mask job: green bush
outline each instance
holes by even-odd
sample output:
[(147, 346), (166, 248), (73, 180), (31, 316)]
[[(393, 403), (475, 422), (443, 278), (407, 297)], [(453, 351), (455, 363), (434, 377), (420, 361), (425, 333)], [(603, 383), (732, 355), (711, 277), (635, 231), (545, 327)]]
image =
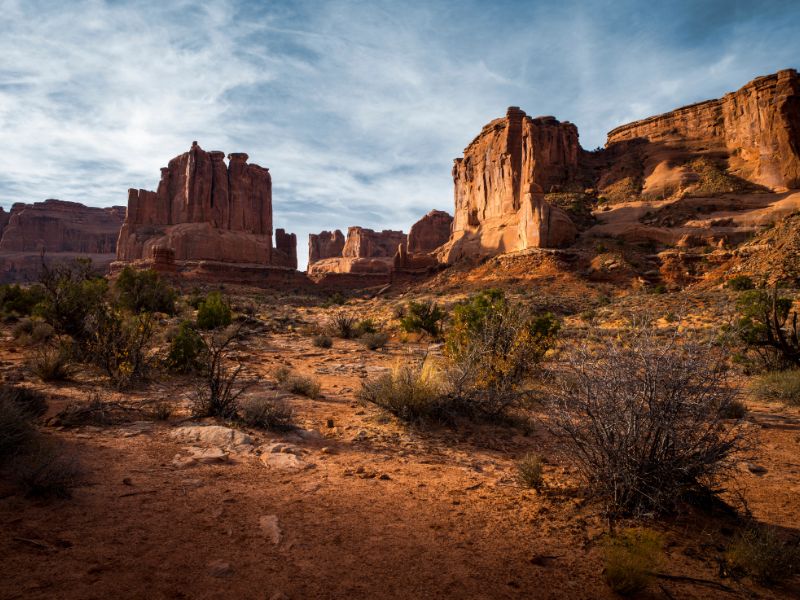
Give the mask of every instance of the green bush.
[(201, 329), (207, 330), (225, 327), (231, 324), (232, 320), (232, 315), (229, 303), (225, 300), (220, 292), (211, 292), (206, 297), (204, 301), (200, 303), (197, 316), (197, 326)]
[(118, 389), (126, 389), (135, 382), (146, 377), (154, 359), (150, 345), (154, 331), (154, 322), (151, 312), (137, 315), (129, 315), (111, 307), (106, 307), (94, 314), (87, 322), (88, 336), (84, 343), (86, 357), (105, 371), (114, 387)]
[(135, 313), (148, 312), (165, 313), (172, 316), (175, 312), (175, 301), (178, 294), (161, 277), (157, 272), (151, 269), (139, 271), (127, 265), (119, 274), (113, 285), (113, 290), (116, 300), (120, 306)]
[(106, 280), (93, 276), (91, 260), (85, 259), (75, 259), (74, 261), (53, 266), (42, 265), (40, 280), (44, 298), (37, 306), (35, 312), (54, 328), (57, 334), (66, 334), (81, 342), (87, 337), (87, 319), (102, 308), (108, 287)]
[(767, 585), (775, 584), (790, 578), (795, 574), (800, 572), (800, 545), (796, 542), (791, 542), (782, 538), (773, 527), (752, 527), (737, 536), (726, 553), (726, 559), (733, 571), (748, 575), (760, 583)]
[(740, 275), (732, 278), (725, 282), (725, 287), (735, 291), (743, 291), (750, 290), (754, 289), (755, 285), (752, 279), (748, 276), (744, 275)]
[(202, 367), (202, 354), (206, 347), (204, 341), (191, 322), (183, 321), (179, 326), (177, 331), (170, 341), (166, 362), (167, 367), (171, 370), (180, 373), (185, 373), (197, 371)]
[(604, 548), (604, 559), (605, 565), (604, 574), (606, 581), (614, 592), (626, 596), (640, 593), (645, 590), (652, 581), (656, 570), (662, 559), (662, 537), (656, 532), (645, 529), (628, 529), (608, 539)]
[(778, 295), (777, 289), (771, 291), (755, 289), (742, 292), (737, 300), (736, 306), (740, 315), (736, 327), (739, 339), (744, 345), (746, 349), (756, 354), (763, 366), (769, 369), (782, 369), (794, 364), (800, 365), (800, 358), (797, 354), (796, 342), (792, 342), (792, 333), (788, 329), (789, 314), (792, 306), (792, 300)]
[(378, 332), (378, 328), (373, 320), (368, 318), (360, 321), (356, 326), (356, 331), (357, 335), (362, 336), (366, 334), (370, 334)]
[(791, 406), (800, 406), (800, 369), (789, 369), (789, 370), (769, 372), (758, 376), (751, 380), (750, 385), (750, 390), (756, 397), (772, 401), (779, 401)]
[(400, 324), (402, 329), (407, 332), (412, 333), (425, 332), (433, 338), (438, 339), (441, 333), (441, 323), (447, 314), (435, 303), (429, 300), (419, 302), (413, 301), (409, 302), (400, 318)]
[(35, 308), (44, 298), (44, 291), (41, 286), (35, 285), (25, 288), (17, 284), (0, 285), (0, 312), (4, 318), (11, 318), (17, 316), (28, 316), (32, 314)]

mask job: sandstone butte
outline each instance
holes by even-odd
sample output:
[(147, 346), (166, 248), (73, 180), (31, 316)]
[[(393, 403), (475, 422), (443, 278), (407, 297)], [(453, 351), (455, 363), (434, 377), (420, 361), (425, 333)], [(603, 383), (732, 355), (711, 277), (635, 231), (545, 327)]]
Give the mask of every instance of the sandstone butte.
[(583, 194), (616, 202), (645, 199), (665, 199), (678, 194), (700, 196), (726, 192), (784, 191), (800, 187), (800, 79), (794, 69), (759, 78), (720, 99), (702, 102), (612, 129), (604, 149), (591, 152), (581, 149), (575, 125), (548, 117), (531, 118), (516, 107), (509, 108), (506, 117), (489, 122), (465, 150), (462, 158), (456, 158), (453, 169), (455, 208), (451, 239), (436, 252), (441, 261), (451, 263), (462, 258), (491, 255), (537, 247), (552, 248), (571, 244), (579, 230), (577, 222), (547, 199), (562, 194)]
[(15, 203), (8, 213), (0, 207), (0, 282), (35, 280), (39, 273), (42, 251), (48, 261), (70, 256), (89, 255), (98, 269), (104, 270), (114, 258), (117, 238), (125, 215), (125, 207), (119, 206), (104, 208), (89, 207), (79, 203), (50, 199), (32, 204)]
[(267, 169), (247, 162), (249, 155), (242, 153), (228, 154), (229, 164), (225, 163), (223, 151), (206, 152), (194, 141), (190, 150), (174, 158), (163, 168), (157, 191), (129, 189), (127, 216), (119, 234), (116, 269), (123, 263), (136, 262), (143, 266), (151, 263), (162, 268), (173, 264), (182, 270), (192, 267), (227, 276), (237, 273), (270, 275), (263, 269), (280, 267), (292, 270), (297, 268), (296, 236), (279, 229), (275, 232), (275, 246), (273, 246), (272, 195), (271, 177)]

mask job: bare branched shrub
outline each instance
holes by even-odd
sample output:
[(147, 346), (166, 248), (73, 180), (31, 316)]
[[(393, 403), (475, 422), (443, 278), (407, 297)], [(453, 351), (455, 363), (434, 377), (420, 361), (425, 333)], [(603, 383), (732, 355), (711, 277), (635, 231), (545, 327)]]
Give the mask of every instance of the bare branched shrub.
[(672, 511), (682, 500), (718, 494), (716, 485), (728, 475), (736, 452), (744, 448), (746, 440), (740, 423), (731, 423), (725, 419), (737, 397), (737, 391), (731, 384), (722, 352), (708, 345), (686, 339), (675, 331), (663, 337), (650, 325), (639, 324), (614, 339), (602, 338), (592, 347), (579, 348), (567, 360), (567, 372), (558, 379), (556, 393), (550, 411), (552, 428), (563, 437), (565, 452), (578, 466), (590, 489), (606, 502), (610, 516), (624, 513)]
[(39, 347), (30, 361), (29, 366), (32, 372), (44, 382), (63, 381), (70, 379), (74, 371), (74, 367), (71, 347), (64, 343), (59, 344), (47, 344)]
[(130, 387), (133, 383), (146, 377), (156, 357), (151, 346), (154, 330), (155, 320), (151, 313), (127, 316), (110, 305), (102, 309), (96, 311), (86, 319), (87, 337), (84, 344), (86, 357), (106, 372), (113, 386), (120, 390)]
[(95, 426), (108, 426), (132, 421), (143, 418), (145, 415), (141, 406), (136, 406), (110, 401), (105, 401), (97, 394), (85, 401), (73, 402), (64, 407), (52, 420), (52, 424), (64, 427), (79, 427), (88, 425)]
[(344, 339), (351, 339), (358, 336), (357, 320), (355, 317), (345, 312), (338, 312), (330, 319), (329, 328), (331, 335)]
[(259, 428), (279, 431), (292, 429), (293, 425), (292, 421), (293, 413), (290, 406), (280, 398), (259, 397), (250, 398), (242, 402), (240, 418), (243, 422), (248, 425)]
[(238, 412), (238, 399), (245, 390), (245, 386), (236, 384), (243, 369), (243, 364), (230, 365), (231, 359), (231, 346), (239, 339), (241, 326), (232, 326), (220, 332), (207, 334), (202, 337), (206, 348), (202, 355), (206, 361), (202, 373), (202, 385), (198, 390), (194, 400), (193, 413), (197, 416), (214, 416), (224, 418), (235, 418)]

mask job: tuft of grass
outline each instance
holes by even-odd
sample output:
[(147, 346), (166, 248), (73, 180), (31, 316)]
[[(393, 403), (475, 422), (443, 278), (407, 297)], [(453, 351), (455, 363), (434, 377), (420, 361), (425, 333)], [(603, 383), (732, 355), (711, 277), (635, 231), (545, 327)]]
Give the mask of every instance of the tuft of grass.
[(743, 419), (747, 414), (748, 410), (746, 405), (742, 400), (734, 399), (721, 407), (719, 413), (722, 418), (729, 419), (737, 419), (735, 420)]
[(642, 528), (622, 530), (618, 535), (610, 537), (607, 541), (604, 548), (604, 578), (612, 590), (621, 595), (628, 596), (640, 593), (649, 586), (654, 576), (655, 571), (662, 559), (662, 538), (657, 532)]
[(403, 420), (407, 421), (448, 420), (449, 416), (441, 373), (427, 361), (419, 366), (399, 366), (391, 372), (363, 382), (359, 397), (363, 401), (373, 403), (387, 410)]
[(750, 383), (750, 390), (756, 396), (763, 399), (771, 401), (779, 401), (791, 406), (800, 406), (800, 369), (791, 369), (782, 371), (774, 371), (755, 377)]
[(366, 333), (361, 338), (361, 342), (369, 349), (374, 351), (384, 347), (388, 341), (389, 337), (385, 332), (375, 332), (373, 333)]
[(283, 431), (293, 429), (293, 412), (288, 404), (282, 400), (276, 398), (260, 397), (255, 397), (247, 400), (242, 403), (240, 415), (243, 422), (250, 426), (263, 429)]
[(74, 366), (72, 360), (72, 354), (69, 348), (62, 344), (60, 345), (46, 345), (39, 348), (34, 356), (29, 363), (30, 370), (40, 379), (44, 382), (63, 381), (69, 380), (74, 373)]
[(327, 349), (332, 347), (333, 343), (332, 338), (329, 336), (324, 334), (320, 334), (312, 337), (312, 344), (316, 347), (323, 348)]
[(35, 431), (31, 421), (31, 416), (15, 402), (6, 396), (0, 395), (0, 462), (17, 453), (33, 439)]
[(159, 421), (168, 421), (171, 416), (173, 412), (173, 408), (171, 404), (162, 400), (161, 402), (157, 402), (149, 412), (149, 416), (154, 420)]
[(520, 484), (525, 487), (534, 489), (540, 491), (544, 488), (543, 469), (544, 462), (541, 456), (535, 453), (527, 453), (517, 465), (517, 478)]
[(30, 452), (17, 457), (12, 465), (11, 470), (14, 478), (27, 497), (50, 498), (71, 498), (72, 489), (79, 483), (83, 470), (76, 456), (58, 452), (56, 448), (49, 444), (41, 443)]
[(358, 336), (358, 330), (356, 318), (344, 312), (341, 312), (334, 315), (330, 323), (330, 328), (332, 334), (343, 339), (351, 339)]
[(773, 527), (751, 527), (739, 534), (728, 549), (726, 553), (727, 562), (734, 571), (751, 576), (755, 580), (764, 585), (773, 585), (791, 577), (796, 573), (800, 572), (800, 546), (797, 542), (791, 543), (781, 538)]
[(288, 367), (280, 366), (273, 371), (273, 375), (281, 388), (292, 393), (305, 396), (314, 399), (319, 397), (321, 392), (321, 387), (318, 381), (312, 377), (295, 374)]

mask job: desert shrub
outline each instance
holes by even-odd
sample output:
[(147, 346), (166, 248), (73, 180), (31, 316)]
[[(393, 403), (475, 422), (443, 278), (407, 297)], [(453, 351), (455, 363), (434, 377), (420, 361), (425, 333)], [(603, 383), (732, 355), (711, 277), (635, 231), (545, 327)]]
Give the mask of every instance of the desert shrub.
[(335, 305), (339, 306), (343, 305), (347, 303), (347, 299), (341, 292), (335, 292), (327, 298), (322, 304), (323, 307), (327, 308)]
[(739, 420), (744, 418), (747, 414), (748, 410), (745, 402), (739, 399), (733, 399), (732, 401), (724, 403), (724, 405), (719, 408), (719, 416), (725, 419), (735, 419)]
[(358, 336), (357, 323), (356, 318), (349, 314), (343, 312), (339, 312), (334, 315), (330, 321), (329, 328), (332, 335), (344, 339), (351, 339)]
[(312, 377), (295, 374), (290, 373), (281, 384), (283, 388), (292, 393), (305, 396), (312, 399), (320, 397), (321, 387), (318, 381)]
[(47, 323), (35, 319), (23, 318), (13, 327), (12, 334), (15, 339), (21, 343), (34, 345), (46, 343), (54, 337), (55, 333), (54, 328)]
[(170, 338), (166, 362), (168, 369), (181, 373), (196, 372), (202, 368), (202, 355), (206, 347), (202, 337), (190, 321), (183, 321), (179, 326), (177, 332)]
[(765, 367), (774, 370), (786, 368), (791, 365), (800, 368), (800, 344), (797, 327), (797, 313), (791, 311), (792, 303), (791, 299), (779, 296), (777, 288), (772, 290), (749, 290), (741, 293), (737, 301), (737, 306), (740, 316), (735, 328), (740, 340), (750, 352), (755, 353)]
[(74, 371), (72, 348), (67, 343), (60, 343), (58, 344), (49, 344), (43, 345), (36, 349), (35, 353), (30, 361), (29, 366), (32, 372), (40, 379), (45, 382), (60, 381), (64, 381), (70, 379)]
[(31, 416), (18, 404), (6, 394), (0, 394), (0, 462), (18, 452), (32, 440), (35, 433), (31, 420)]
[(69, 403), (52, 419), (52, 423), (56, 425), (69, 428), (87, 426), (107, 426), (139, 420), (144, 416), (140, 405), (132, 405), (111, 401), (106, 401), (96, 394), (88, 399)]
[(726, 552), (726, 561), (735, 573), (748, 575), (760, 583), (767, 585), (775, 584), (790, 578), (795, 574), (800, 572), (800, 546), (796, 541), (792, 543), (782, 538), (774, 528), (766, 526), (756, 526), (747, 529), (736, 536), (733, 542)]
[(119, 274), (113, 285), (114, 296), (119, 306), (135, 313), (148, 312), (165, 313), (172, 316), (175, 312), (175, 302), (177, 294), (161, 277), (157, 272), (151, 269), (139, 271), (127, 265)]
[(280, 365), (273, 370), (273, 376), (279, 384), (285, 383), (288, 379), (292, 372), (290, 368), (284, 365)]
[(40, 285), (34, 285), (26, 288), (16, 284), (5, 284), (0, 286), (0, 314), (5, 319), (23, 316), (28, 316), (32, 314), (35, 308), (44, 298), (44, 291)]
[(322, 348), (331, 348), (333, 344), (332, 338), (328, 335), (323, 334), (319, 334), (312, 337), (312, 344), (317, 347)]
[(389, 337), (387, 333), (381, 332), (365, 333), (359, 340), (370, 350), (377, 350), (384, 347), (388, 341)]
[(751, 391), (756, 397), (772, 401), (778, 401), (786, 403), (788, 405), (800, 406), (800, 369), (788, 369), (790, 370), (768, 372), (752, 379), (749, 386)]
[(65, 454), (51, 444), (40, 441), (28, 452), (17, 456), (12, 464), (11, 469), (14, 478), (28, 497), (63, 498), (71, 497), (72, 490), (79, 482), (83, 471), (76, 456), (69, 454)]
[(681, 501), (713, 496), (719, 489), (716, 485), (729, 474), (735, 453), (745, 446), (744, 428), (738, 423), (726, 423), (723, 416), (739, 394), (730, 381), (724, 354), (718, 348), (681, 338), (676, 331), (664, 338), (651, 324), (637, 324), (620, 335), (620, 339), (600, 338), (592, 348), (579, 348), (567, 359), (566, 373), (558, 378), (553, 404), (550, 410), (551, 426), (563, 437), (563, 447), (569, 459), (577, 465), (590, 490), (605, 502), (610, 518), (619, 513), (666, 512), (674, 510)]
[(749, 276), (743, 275), (733, 277), (725, 282), (725, 287), (735, 291), (743, 291), (750, 290), (754, 289), (755, 285), (753, 281)]
[(15, 324), (12, 330), (12, 335), (14, 339), (27, 341), (29, 339), (33, 329), (34, 322), (28, 318), (24, 318)]
[(109, 377), (112, 385), (118, 389), (126, 389), (136, 382), (146, 377), (154, 360), (151, 343), (154, 332), (154, 319), (152, 313), (145, 313), (138, 315), (126, 315), (114, 307), (104, 306), (88, 318), (86, 323), (87, 337), (83, 342), (84, 354), (87, 359), (104, 370)]
[(248, 399), (242, 403), (240, 416), (243, 422), (248, 425), (254, 427), (271, 430), (289, 430), (293, 428), (292, 420), (293, 416), (293, 412), (287, 403), (278, 398), (258, 397)]
[(413, 301), (409, 302), (400, 318), (400, 325), (403, 330), (410, 333), (425, 332), (433, 338), (438, 339), (441, 333), (441, 323), (447, 315), (436, 303), (429, 300), (417, 302)]
[(212, 416), (224, 418), (232, 418), (236, 417), (239, 407), (238, 399), (245, 390), (245, 386), (236, 384), (244, 367), (240, 362), (234, 366), (229, 365), (230, 361), (231, 345), (239, 339), (240, 328), (234, 327), (216, 333), (210, 334), (203, 338), (205, 349), (202, 355), (205, 362), (202, 369), (203, 377), (203, 383), (196, 393), (192, 409), (195, 416)]
[(498, 417), (507, 409), (517, 404), (528, 395), (528, 384), (547, 351), (553, 347), (560, 324), (550, 313), (536, 315), (522, 305), (506, 301), (501, 292), (491, 291), (481, 293), (454, 309), (453, 322), (445, 338), (445, 353), (451, 363), (447, 371), (451, 384), (450, 393), (460, 400), (465, 412), (484, 417)]
[(40, 283), (43, 290), (43, 300), (37, 305), (36, 312), (60, 334), (67, 334), (80, 342), (87, 337), (86, 322), (89, 317), (99, 310), (103, 303), (107, 290), (106, 279), (94, 277), (90, 259), (75, 259), (74, 261), (50, 266), (43, 264), (40, 276)]
[(164, 401), (160, 401), (155, 403), (147, 413), (148, 416), (154, 420), (159, 421), (167, 421), (172, 416), (173, 408), (169, 402)]
[(662, 559), (662, 537), (656, 532), (645, 529), (627, 529), (608, 539), (604, 546), (604, 574), (606, 581), (613, 591), (624, 596), (637, 594), (645, 590), (652, 581), (656, 570)]
[(229, 326), (232, 321), (232, 315), (229, 303), (225, 300), (220, 292), (211, 292), (206, 297), (199, 305), (197, 316), (197, 325), (200, 329), (207, 330), (215, 329)]
[(373, 320), (368, 318), (369, 319), (364, 319), (358, 322), (356, 326), (356, 334), (360, 336), (367, 334), (375, 333), (378, 331), (378, 327), (376, 325)]
[(525, 487), (540, 490), (544, 488), (543, 471), (543, 461), (541, 456), (535, 453), (527, 453), (517, 465), (517, 478), (521, 485)]
[(24, 414), (32, 418), (40, 417), (46, 413), (48, 406), (46, 396), (42, 392), (29, 388), (18, 386), (4, 384), (0, 386), (0, 398), (6, 399), (13, 403), (22, 410)]
[(391, 372), (363, 381), (358, 399), (375, 404), (387, 410), (403, 420), (414, 422), (431, 420), (448, 421), (452, 418), (453, 412), (448, 405), (448, 399), (441, 374), (428, 360), (420, 365), (409, 365), (397, 367)]

